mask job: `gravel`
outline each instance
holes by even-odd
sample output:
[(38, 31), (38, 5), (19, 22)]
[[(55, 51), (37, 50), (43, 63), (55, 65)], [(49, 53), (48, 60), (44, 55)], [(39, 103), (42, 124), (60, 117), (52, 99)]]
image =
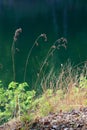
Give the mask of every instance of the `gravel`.
[(81, 108), (77, 110), (73, 110), (68, 112), (62, 112), (50, 114), (47, 116), (43, 118), (38, 119), (34, 122), (29, 130), (87, 130), (87, 107), (83, 108)]

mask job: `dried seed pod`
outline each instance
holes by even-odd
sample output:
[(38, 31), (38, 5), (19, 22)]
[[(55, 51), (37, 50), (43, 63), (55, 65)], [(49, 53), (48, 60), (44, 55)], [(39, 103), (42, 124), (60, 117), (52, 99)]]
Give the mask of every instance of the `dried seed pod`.
[(15, 34), (13, 38), (16, 43), (17, 39), (17, 38), (22, 31), (22, 29), (20, 28), (16, 30), (15, 33)]

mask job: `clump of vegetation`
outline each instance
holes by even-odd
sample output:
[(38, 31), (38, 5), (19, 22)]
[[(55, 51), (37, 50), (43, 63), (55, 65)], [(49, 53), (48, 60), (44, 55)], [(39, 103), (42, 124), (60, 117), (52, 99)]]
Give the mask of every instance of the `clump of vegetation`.
[[(75, 108), (79, 108), (87, 106), (87, 89), (86, 68), (87, 64), (85, 64), (82, 68), (80, 67), (75, 68), (71, 66), (70, 67), (70, 64), (63, 66), (61, 69), (60, 75), (57, 77), (56, 78), (54, 83), (54, 79), (51, 78), (53, 77), (47, 77), (47, 81), (45, 85), (47, 85), (45, 89), (44, 86), (44, 84), (42, 84), (43, 92), (43, 94), (36, 97), (36, 93), (34, 90), (30, 91), (29, 90), (29, 85), (25, 82), (20, 84), (16, 82), (12, 81), (8, 86), (8, 89), (4, 89), (2, 82), (0, 82), (0, 110), (1, 108), (0, 115), (0, 122), (3, 123), (15, 117), (15, 118), (20, 117), (20, 121), (22, 118), (22, 121), (28, 120), (29, 121), (34, 120), (37, 118), (39, 118), (47, 115), (51, 113), (55, 113), (61, 111), (66, 111), (71, 110)], [(49, 87), (48, 89), (48, 85), (49, 83)], [(52, 85), (54, 86), (52, 89)]]
[(22, 114), (25, 114), (30, 107), (30, 105), (33, 101), (34, 95), (35, 97), (35, 92), (34, 90), (30, 91), (29, 90), (29, 85), (25, 82), (20, 84), (16, 82), (12, 81), (8, 86), (7, 90), (6, 88), (5, 90), (3, 84), (0, 85), (1, 86), (0, 89), (0, 123), (8, 121), (10, 119), (14, 118), (21, 117)]
[[(45, 87), (44, 91), (43, 95), (39, 98), (36, 99), (32, 104), (32, 109), (34, 109), (35, 113), (35, 114), (38, 118), (39, 115), (40, 117), (45, 116), (51, 113), (55, 113), (61, 111), (67, 111), (71, 110), (75, 108), (79, 108), (87, 106), (87, 74), (87, 66), (86, 62), (85, 64), (82, 68), (82, 66), (76, 68), (69, 63), (64, 66), (62, 66), (61, 70), (60, 75), (56, 76), (55, 83), (53, 78), (52, 80), (52, 77), (47, 78), (48, 82), (46, 81)], [(49, 90), (48, 87), (48, 83), (49, 85)], [(44, 86), (42, 86), (43, 88), (44, 88)], [(53, 85), (53, 89), (52, 87)], [(47, 90), (46, 88), (47, 86)]]
[[(54, 54), (55, 50), (59, 50), (61, 48), (59, 47), (64, 47), (66, 49), (67, 40), (65, 38), (61, 38), (54, 42), (53, 44), (48, 51), (48, 52), (44, 60), (39, 69), (38, 77), (37, 78), (35, 83), (34, 83), (36, 88), (41, 89), (42, 89), (43, 93), (41, 94), (39, 90), (39, 95), (37, 95), (37, 91), (35, 91), (35, 89), (30, 91), (30, 87), (26, 81), (25, 83), (26, 79), (27, 67), (31, 53), (35, 45), (38, 45), (38, 41), (42, 36), (46, 41), (47, 39), (46, 34), (41, 34), (35, 41), (35, 42), (29, 52), (26, 61), (24, 73), (24, 81), (23, 83), (19, 83), (14, 80), (16, 80), (15, 63), (15, 43), (19, 34), (22, 30), (18, 28), (15, 33), (12, 46), (12, 53), (13, 77), (13, 81), (9, 84), (7, 88), (4, 87), (2, 81), (0, 81), (0, 124), (4, 123), (13, 118), (20, 118), (20, 120), (24, 121), (28, 120), (29, 121), (33, 120), (37, 118), (45, 116), (51, 113), (55, 113), (61, 111), (71, 110), (74, 108), (83, 107), (87, 105), (87, 63), (85, 62), (76, 66), (72, 66), (69, 60), (65, 65), (61, 65), (60, 72), (55, 71), (54, 67), (46, 73), (44, 72), (46, 71), (44, 66), (46, 65), (50, 57)], [(39, 86), (40, 84), (41, 88), (39, 88), (38, 84)]]

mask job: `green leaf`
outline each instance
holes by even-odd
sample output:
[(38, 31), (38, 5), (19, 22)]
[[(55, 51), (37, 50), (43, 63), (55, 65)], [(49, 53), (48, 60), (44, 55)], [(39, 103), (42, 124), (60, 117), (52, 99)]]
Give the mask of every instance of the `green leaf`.
[(8, 85), (8, 89), (16, 89), (18, 85), (18, 83), (13, 81)]

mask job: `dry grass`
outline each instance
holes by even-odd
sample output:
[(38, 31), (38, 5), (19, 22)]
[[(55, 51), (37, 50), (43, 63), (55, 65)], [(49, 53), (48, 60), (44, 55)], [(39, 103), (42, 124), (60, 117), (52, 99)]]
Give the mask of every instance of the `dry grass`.
[[(70, 62), (64, 66), (62, 66), (61, 71), (59, 76), (57, 77), (54, 76), (55, 80), (55, 83), (53, 78), (52, 77), (53, 73), (50, 74), (49, 78), (47, 77), (44, 81), (46, 82), (42, 82), (43, 94), (40, 98), (36, 99), (34, 103), (33, 104), (33, 108), (35, 112), (36, 117), (40, 116), (39, 117), (47, 115), (50, 113), (53, 113), (61, 111), (69, 111), (69, 110), (81, 108), (87, 106), (87, 78), (86, 80), (87, 74), (87, 66), (86, 62), (83, 66), (76, 66), (78, 67), (71, 66)], [(49, 85), (49, 89), (48, 87)]]

